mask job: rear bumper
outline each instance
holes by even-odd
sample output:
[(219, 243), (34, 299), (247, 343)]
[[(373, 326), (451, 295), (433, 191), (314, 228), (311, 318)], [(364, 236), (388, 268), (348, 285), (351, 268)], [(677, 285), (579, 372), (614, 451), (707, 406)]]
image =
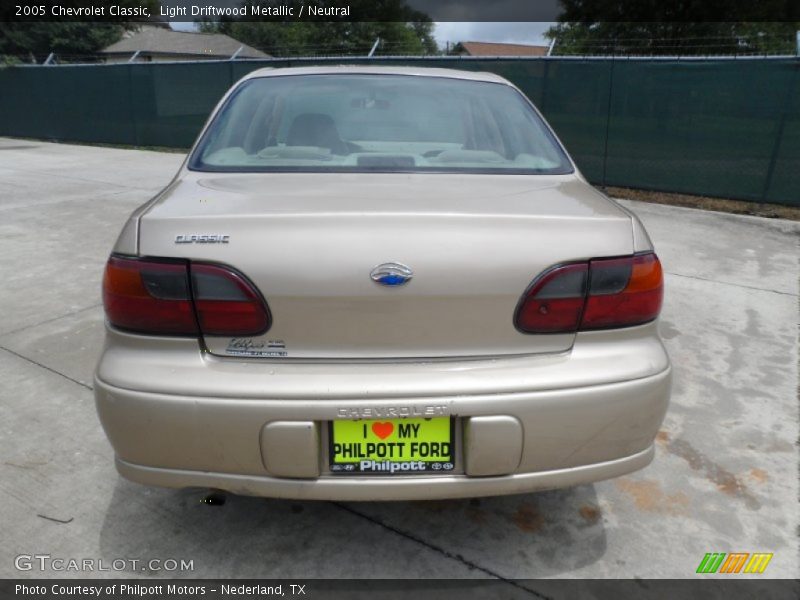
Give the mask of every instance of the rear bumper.
[[(571, 352), (560, 355), (435, 363), (319, 364), (261, 363), (255, 360), (221, 360), (202, 355), (192, 340), (164, 340), (166, 350), (152, 352), (153, 341), (110, 331), (94, 384), (99, 417), (117, 456), (117, 466), (122, 476), (142, 483), (171, 487), (213, 487), (243, 494), (290, 498), (357, 500), (424, 499), (507, 494), (574, 485), (614, 477), (645, 467), (653, 458), (653, 442), (668, 406), (671, 378), (669, 361), (653, 324), (620, 332), (580, 334)], [(456, 472), (446, 475), (347, 476), (327, 473), (325, 424), (333, 419), (390, 416), (394, 414), (435, 414), (456, 417)], [(315, 435), (287, 450), (265, 441), (265, 432), (278, 430), (288, 443), (305, 427)], [(499, 424), (511, 425), (510, 429), (491, 429)], [(270, 465), (280, 464), (280, 474)]]
[(116, 464), (119, 473), (127, 479), (147, 485), (182, 488), (187, 487), (200, 487), (225, 490), (236, 494), (291, 499), (356, 501), (417, 500), (489, 496), (524, 493), (573, 486), (617, 477), (646, 467), (654, 458), (654, 444), (642, 451), (619, 459), (595, 464), (541, 472), (521, 473), (499, 477), (438, 476), (420, 477), (399, 476), (376, 481), (376, 477), (349, 477), (345, 478), (325, 477), (313, 481), (292, 479), (153, 468), (128, 463), (117, 457)]

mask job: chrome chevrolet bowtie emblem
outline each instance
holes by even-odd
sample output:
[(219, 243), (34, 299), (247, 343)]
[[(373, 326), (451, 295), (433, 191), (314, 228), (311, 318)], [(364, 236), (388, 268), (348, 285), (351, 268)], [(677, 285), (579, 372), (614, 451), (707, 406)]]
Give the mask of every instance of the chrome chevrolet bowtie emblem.
[(377, 266), (371, 271), (370, 276), (373, 281), (379, 284), (387, 286), (398, 286), (403, 285), (412, 279), (413, 273), (411, 269), (405, 265), (393, 262), (391, 263), (385, 263)]

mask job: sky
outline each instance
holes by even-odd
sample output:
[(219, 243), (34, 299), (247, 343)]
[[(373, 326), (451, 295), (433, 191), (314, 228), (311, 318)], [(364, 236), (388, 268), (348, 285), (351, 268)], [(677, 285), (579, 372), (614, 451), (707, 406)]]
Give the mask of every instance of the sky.
[(437, 22), (434, 33), (435, 38), (440, 46), (444, 46), (446, 42), (456, 43), (460, 41), (474, 41), (515, 43), (537, 45), (548, 45), (549, 41), (543, 35), (546, 30), (555, 23), (541, 22)]
[[(444, 47), (447, 42), (454, 44), (460, 41), (502, 42), (538, 45), (546, 45), (550, 42), (542, 35), (554, 23), (542, 22), (436, 22), (435, 26), (434, 35), (439, 45)], [(173, 29), (183, 31), (195, 31), (195, 24), (190, 22), (170, 22)]]

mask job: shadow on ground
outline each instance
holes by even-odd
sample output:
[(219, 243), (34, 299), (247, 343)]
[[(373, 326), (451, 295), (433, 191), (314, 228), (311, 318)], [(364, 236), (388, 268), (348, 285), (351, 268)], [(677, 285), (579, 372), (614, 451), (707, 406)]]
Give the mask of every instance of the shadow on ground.
[[(103, 557), (194, 559), (194, 570), (170, 575), (188, 577), (301, 577), (313, 572), (316, 578), (484, 577), (532, 578), (559, 575), (598, 561), (606, 551), (606, 536), (594, 486), (514, 496), (477, 499), (386, 503), (350, 503), (278, 500), (226, 495), (208, 497), (208, 489), (169, 490), (143, 487), (120, 479), (114, 490), (101, 531), (100, 547)], [(144, 571), (130, 575), (156, 576), (161, 573)]]

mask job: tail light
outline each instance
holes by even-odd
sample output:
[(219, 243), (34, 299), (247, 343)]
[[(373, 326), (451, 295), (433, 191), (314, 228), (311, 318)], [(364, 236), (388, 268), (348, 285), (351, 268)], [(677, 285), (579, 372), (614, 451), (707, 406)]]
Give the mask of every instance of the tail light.
[(235, 272), (223, 267), (205, 264), (190, 264), (194, 294), (194, 298), (198, 321), (201, 330), (205, 335), (234, 336), (255, 335), (266, 331), (270, 323), (269, 315), (264, 302), (258, 293), (244, 277)]
[(663, 276), (660, 262), (653, 253), (617, 259), (594, 260), (590, 262), (590, 280), (589, 291), (580, 329), (596, 329), (631, 326), (651, 321), (657, 317), (661, 308), (663, 296)]
[(230, 269), (221, 266), (195, 263), (132, 259), (112, 256), (107, 263), (103, 284), (103, 299), (108, 320), (113, 326), (132, 332), (163, 335), (196, 335), (240, 336), (261, 334), (269, 328), (270, 316), (266, 304), (252, 285), (241, 275)]
[(525, 293), (516, 311), (515, 326), (524, 333), (571, 333), (581, 330), (616, 328), (642, 324), (654, 320), (660, 312), (663, 296), (663, 276), (660, 263), (655, 254), (650, 253), (619, 258), (599, 259), (555, 267), (539, 277)]
[(132, 260), (112, 256), (107, 263), (103, 284), (103, 299), (107, 318), (112, 325), (126, 330), (145, 333), (172, 335), (198, 335), (196, 319), (190, 298), (186, 264), (165, 262)]
[(516, 326), (526, 333), (548, 333), (573, 332), (577, 330), (584, 309), (588, 268), (588, 263), (576, 263), (551, 269), (538, 279), (527, 293), (517, 311)]

